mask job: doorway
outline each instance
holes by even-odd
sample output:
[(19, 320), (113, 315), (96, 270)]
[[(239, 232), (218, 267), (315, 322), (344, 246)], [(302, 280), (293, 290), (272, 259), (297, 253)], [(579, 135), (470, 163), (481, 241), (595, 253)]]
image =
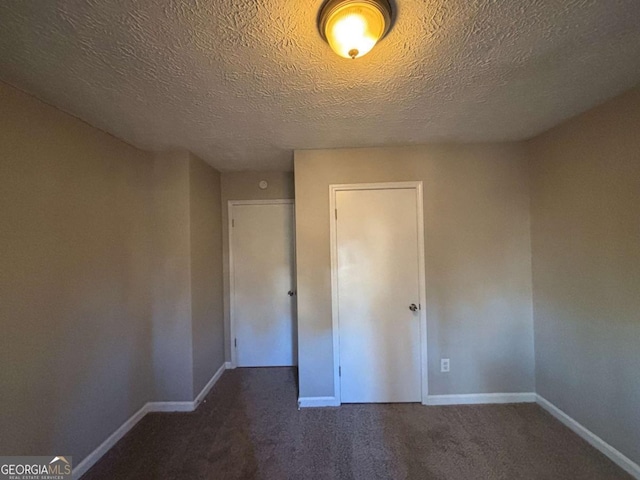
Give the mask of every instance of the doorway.
[(422, 185), (421, 181), (382, 184), (334, 185), (330, 186), (332, 277), (335, 386), (336, 397), (339, 403), (419, 402), (427, 397), (426, 358), (426, 335)]
[(296, 294), (295, 277), (294, 214), (294, 200), (263, 200), (259, 201), (229, 201), (230, 298), (230, 323), (232, 362), (236, 367), (258, 367), (293, 366), (297, 364)]

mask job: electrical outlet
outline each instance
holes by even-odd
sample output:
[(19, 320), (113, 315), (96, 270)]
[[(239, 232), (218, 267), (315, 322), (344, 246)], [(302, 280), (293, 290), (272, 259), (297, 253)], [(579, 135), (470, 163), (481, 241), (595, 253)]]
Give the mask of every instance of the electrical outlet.
[(444, 373), (448, 373), (450, 370), (450, 359), (446, 358), (442, 358), (441, 361), (441, 372)]

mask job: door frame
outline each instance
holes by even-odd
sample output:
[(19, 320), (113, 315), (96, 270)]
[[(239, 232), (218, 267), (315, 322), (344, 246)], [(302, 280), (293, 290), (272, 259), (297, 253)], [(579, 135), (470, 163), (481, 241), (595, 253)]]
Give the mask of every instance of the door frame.
[(409, 181), (407, 182), (370, 183), (346, 184), (329, 184), (331, 277), (332, 319), (334, 378), (334, 393), (336, 406), (341, 404), (340, 359), (340, 332), (338, 292), (338, 266), (337, 243), (336, 193), (340, 191), (371, 190), (414, 189), (416, 194), (418, 244), (419, 299), (421, 356), (420, 360), (421, 376), (421, 402), (425, 406), (428, 395), (427, 319), (426, 314), (426, 295), (424, 233), (423, 181)]
[[(227, 211), (228, 248), (229, 274), (229, 321), (230, 343), (229, 347), (231, 355), (231, 368), (237, 368), (237, 350), (234, 341), (236, 337), (235, 318), (235, 277), (233, 247), (233, 207), (237, 206), (258, 205), (273, 205), (292, 204), (294, 208), (292, 240), (294, 244), (294, 263), (293, 267), (295, 272), (295, 199), (266, 199), (262, 200), (228, 200)], [(299, 357), (296, 352), (295, 358)]]

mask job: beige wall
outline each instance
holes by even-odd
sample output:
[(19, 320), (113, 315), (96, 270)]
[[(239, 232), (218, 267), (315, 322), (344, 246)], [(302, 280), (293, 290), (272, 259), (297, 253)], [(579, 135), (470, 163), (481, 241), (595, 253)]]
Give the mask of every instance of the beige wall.
[(223, 300), (221, 186), (220, 173), (197, 157), (191, 155), (189, 163), (190, 194), (191, 299), (192, 315), (193, 371), (193, 397), (198, 394), (225, 361), (224, 352), (224, 323)]
[(629, 92), (556, 128), (531, 142), (533, 286), (536, 350), (536, 376), (538, 393), (634, 461), (640, 464), (640, 87)]
[(59, 451), (73, 455), (76, 463), (100, 444), (147, 401), (153, 388), (152, 343), (153, 214), (153, 157), (0, 82), (0, 319), (1, 325), (0, 346), (0, 451), (6, 454), (37, 455)]
[[(329, 184), (404, 181), (424, 181), (426, 295), (427, 304), (429, 379), (430, 394), (451, 394), (501, 392), (530, 392), (534, 390), (533, 334), (531, 295), (529, 204), (526, 161), (522, 147), (515, 144), (495, 145), (436, 146), (393, 148), (295, 151), (295, 167), (299, 350), (300, 395), (304, 397), (333, 396), (333, 364), (331, 314), (329, 221)], [(440, 374), (439, 361), (441, 357), (451, 358), (451, 373)]]
[[(294, 199), (294, 181), (292, 172), (258, 172), (244, 171), (223, 173), (221, 178), (222, 186), (222, 213), (223, 245), (223, 261), (225, 329), (225, 357), (227, 361), (231, 361), (229, 329), (229, 269), (228, 200), (235, 200)], [(262, 180), (266, 180), (269, 187), (265, 190), (259, 189), (258, 184)]]
[(153, 245), (155, 264), (153, 280), (152, 324), (151, 335), (155, 388), (152, 398), (157, 401), (192, 401), (193, 385), (192, 334), (190, 212), (190, 186), (189, 153), (185, 151), (173, 151), (157, 155), (153, 170), (155, 210), (155, 218)]
[(157, 154), (154, 169), (154, 189), (156, 213), (154, 249), (156, 253), (156, 266), (154, 279), (153, 324), (153, 343), (155, 390), (154, 401), (190, 401), (198, 394), (224, 362), (224, 332), (222, 286), (221, 190), (220, 173), (185, 149)]
[(223, 363), (220, 174), (186, 151), (175, 151), (155, 156), (134, 148), (5, 84), (0, 83), (0, 294), (0, 402), (0, 452), (23, 455), (62, 451), (73, 455), (75, 466), (148, 401), (191, 401)]

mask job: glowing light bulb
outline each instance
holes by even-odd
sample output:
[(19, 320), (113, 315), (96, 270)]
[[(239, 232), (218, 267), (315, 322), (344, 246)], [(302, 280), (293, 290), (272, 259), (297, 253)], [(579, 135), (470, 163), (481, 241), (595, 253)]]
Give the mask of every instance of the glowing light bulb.
[(344, 1), (329, 11), (323, 21), (324, 35), (332, 49), (340, 56), (353, 59), (361, 57), (369, 52), (384, 35), (389, 26), (390, 12), (382, 9), (377, 2), (351, 1)]

